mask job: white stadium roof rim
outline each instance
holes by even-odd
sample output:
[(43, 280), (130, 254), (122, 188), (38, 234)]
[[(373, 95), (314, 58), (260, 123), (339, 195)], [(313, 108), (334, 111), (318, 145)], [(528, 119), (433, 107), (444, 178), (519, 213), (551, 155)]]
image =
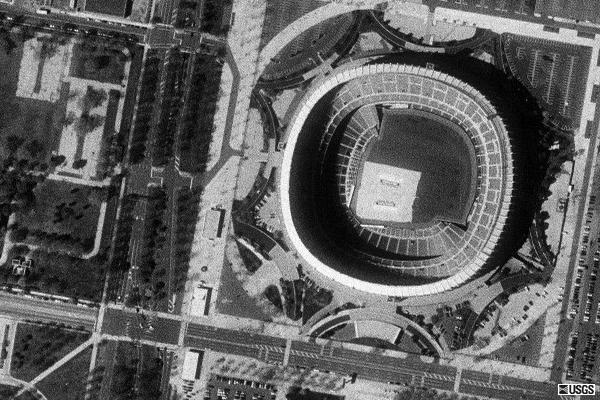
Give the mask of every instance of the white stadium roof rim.
[[(442, 72), (414, 65), (385, 63), (366, 64), (359, 62), (348, 63), (313, 83), (302, 101), (301, 105), (292, 116), (285, 137), (286, 144), (281, 167), (280, 192), (283, 219), (289, 239), (300, 257), (319, 273), (341, 284), (362, 291), (379, 295), (402, 297), (409, 297), (431, 295), (447, 291), (466, 283), (479, 271), (498, 242), (507, 216), (512, 195), (513, 177), (513, 163), (510, 144), (504, 124), (494, 108), (484, 95), (467, 83)], [(305, 245), (299, 235), (294, 224), (290, 204), (290, 174), (295, 147), (303, 127), (311, 111), (318, 101), (334, 88), (359, 77), (368, 76), (380, 73), (392, 73), (412, 75), (433, 79), (460, 90), (476, 100), (477, 105), (484, 109), (493, 121), (497, 132), (502, 135), (502, 152), (503, 162), (502, 197), (494, 216), (494, 222), (485, 242), (476, 255), (455, 274), (430, 283), (401, 286), (369, 282), (342, 273), (319, 260)]]

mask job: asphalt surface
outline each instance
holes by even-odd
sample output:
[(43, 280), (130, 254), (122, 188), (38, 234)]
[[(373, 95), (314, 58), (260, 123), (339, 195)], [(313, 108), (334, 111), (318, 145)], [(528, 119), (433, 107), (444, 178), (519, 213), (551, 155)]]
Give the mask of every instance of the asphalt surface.
[(98, 312), (97, 308), (90, 307), (61, 302), (49, 301), (1, 292), (0, 293), (0, 314), (22, 319), (47, 322), (54, 321), (67, 325), (77, 327), (82, 326), (90, 330), (94, 328)]
[(32, 26), (40, 26), (44, 24), (62, 25), (65, 24), (75, 24), (80, 29), (96, 29), (99, 31), (105, 31), (118, 32), (122, 34), (135, 35), (141, 43), (143, 42), (147, 29), (142, 27), (129, 25), (111, 24), (104, 22), (89, 21), (88, 19), (65, 14), (53, 13), (45, 15), (32, 13), (30, 10), (7, 4), (0, 3), (0, 12), (5, 12), (12, 15), (17, 14), (25, 16), (25, 24)]
[(177, 345), (181, 326), (181, 321), (174, 319), (155, 317), (149, 312), (138, 313), (131, 310), (126, 310), (107, 308), (104, 317), (103, 323), (101, 329), (101, 333), (116, 336), (130, 337), (135, 340), (144, 340), (156, 342), (158, 346), (165, 344)]
[[(588, 267), (594, 265), (593, 257), (598, 246), (591, 243), (585, 260), (587, 266), (583, 284), (581, 288), (580, 313), (574, 320), (565, 319), (570, 310), (570, 301), (573, 295), (572, 290), (572, 284), (575, 277), (575, 271), (580, 257), (579, 240), (582, 234), (583, 226), (587, 218), (584, 214), (585, 208), (589, 201), (589, 195), (595, 195), (600, 200), (600, 164), (593, 164), (593, 151), (597, 151), (598, 145), (600, 113), (600, 107), (596, 107), (594, 118), (593, 133), (588, 148), (589, 149), (584, 172), (584, 178), (582, 186), (581, 198), (577, 212), (577, 219), (573, 233), (573, 241), (571, 251), (572, 256), (569, 263), (563, 302), (561, 310), (562, 321), (559, 326), (557, 343), (554, 352), (553, 368), (551, 376), (552, 381), (561, 381), (565, 371), (564, 366), (570, 346), (569, 339), (571, 331), (578, 331), (578, 326), (583, 316), (585, 305), (585, 295), (589, 286), (590, 274), (593, 269)], [(600, 214), (595, 211), (590, 226), (598, 227), (600, 223)], [(596, 304), (592, 308), (590, 321), (595, 321), (594, 317), (600, 305)], [(593, 242), (595, 238), (600, 237), (600, 230), (589, 234), (590, 242)], [(583, 331), (596, 330), (593, 324), (584, 324)], [(579, 356), (585, 340), (581, 340), (577, 350)], [(587, 192), (591, 180), (594, 185)], [(598, 296), (598, 286), (594, 297)], [(577, 370), (582, 366), (579, 363)], [(595, 206), (598, 207), (598, 199)]]
[[(308, 368), (328, 372), (334, 372), (345, 375), (356, 373), (358, 377), (379, 382), (407, 385), (425, 386), (430, 388), (453, 391), (457, 374), (457, 368), (422, 361), (419, 356), (410, 355), (403, 359), (385, 355), (377, 351), (366, 353), (358, 350), (344, 349), (334, 342), (320, 343), (293, 341), (291, 345), (288, 364), (300, 368)], [(197, 324), (189, 324), (184, 339), (184, 346), (193, 347), (249, 357), (276, 364), (283, 364), (286, 342), (281, 338), (236, 331)], [(556, 398), (556, 385), (531, 381), (486, 373), (464, 370), (461, 375), (459, 389), (461, 393), (486, 396), (509, 400), (548, 400)]]
[[(319, 343), (299, 341), (291, 341), (288, 364), (300, 368), (308, 368), (348, 375), (355, 373), (361, 378), (385, 383), (420, 386), (444, 390), (453, 390), (458, 372), (456, 368), (425, 361), (415, 355), (409, 355), (405, 358), (388, 356), (377, 350), (370, 352), (347, 349), (334, 342)], [(184, 335), (184, 346), (205, 349), (253, 358), (273, 364), (283, 364), (287, 340), (277, 337), (190, 323)], [(148, 313), (140, 314), (133, 310), (107, 308), (101, 330), (103, 334), (127, 337), (156, 342), (157, 347), (166, 344), (177, 345), (181, 326), (181, 320), (154, 316)], [(556, 398), (556, 384), (531, 381), (475, 371), (463, 370), (460, 379), (459, 389), (461, 393), (511, 400), (547, 400)], [(35, 299), (0, 292), (0, 313), (26, 319), (56, 321), (71, 325), (93, 328), (96, 320), (97, 309)]]
[(259, 359), (259, 360), (272, 363), (283, 363), (286, 341), (282, 338), (224, 329), (198, 324), (189, 324), (184, 339), (184, 345), (191, 347), (208, 348), (216, 351)]

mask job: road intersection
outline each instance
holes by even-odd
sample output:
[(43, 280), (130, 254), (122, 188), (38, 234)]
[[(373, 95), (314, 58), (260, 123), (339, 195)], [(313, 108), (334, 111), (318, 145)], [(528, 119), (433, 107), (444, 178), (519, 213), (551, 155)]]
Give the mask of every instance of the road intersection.
[[(555, 397), (557, 387), (552, 384), (468, 370), (459, 371), (454, 367), (444, 365), (444, 360), (423, 359), (419, 356), (396, 352), (383, 352), (361, 346), (347, 346), (339, 342), (298, 337), (290, 340), (275, 336), (214, 327), (210, 325), (210, 318), (205, 323), (189, 322), (183, 316), (164, 313), (152, 313), (110, 304), (105, 311), (102, 326), (95, 328), (100, 338), (129, 341), (175, 350), (180, 348), (179, 343), (180, 329), (185, 329), (183, 344), (185, 348), (208, 350), (252, 358), (275, 365), (288, 365), (293, 367), (333, 372), (343, 375), (349, 375), (355, 372), (359, 378), (385, 383), (410, 386), (414, 385), (452, 391), (458, 382), (458, 391), (465, 394), (482, 395), (510, 400), (517, 399), (547, 400)], [(87, 328), (94, 327), (98, 313), (98, 309), (25, 297), (20, 295), (0, 293), (0, 313), (16, 318), (27, 319), (33, 318), (72, 324), (77, 323)]]

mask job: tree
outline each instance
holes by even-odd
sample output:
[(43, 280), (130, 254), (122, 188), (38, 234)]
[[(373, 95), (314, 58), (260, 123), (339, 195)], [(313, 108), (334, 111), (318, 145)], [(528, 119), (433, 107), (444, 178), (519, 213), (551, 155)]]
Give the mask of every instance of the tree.
[(16, 135), (9, 135), (6, 139), (6, 146), (10, 154), (16, 153), (21, 146), (25, 141), (26, 140), (21, 137)]
[(12, 240), (16, 242), (23, 242), (27, 237), (29, 232), (27, 228), (25, 227), (17, 227), (19, 228), (13, 230), (12, 233)]
[(37, 139), (33, 139), (26, 144), (25, 148), (32, 158), (36, 158), (44, 151), (44, 147), (42, 143), (40, 143)]
[(75, 161), (74, 161), (72, 165), (73, 168), (76, 169), (80, 169), (84, 167), (87, 163), (87, 160), (85, 159), (79, 159)]
[(107, 92), (101, 89), (97, 90), (92, 87), (88, 87), (86, 94), (82, 99), (82, 105), (83, 113), (88, 113), (90, 109), (100, 106), (107, 98)]
[(91, 132), (98, 127), (101, 126), (104, 121), (104, 117), (97, 115), (92, 115), (85, 113), (75, 122), (75, 130), (78, 135), (85, 137), (86, 134)]
[(56, 155), (51, 157), (50, 162), (53, 167), (59, 166), (65, 162), (66, 158), (64, 155)]

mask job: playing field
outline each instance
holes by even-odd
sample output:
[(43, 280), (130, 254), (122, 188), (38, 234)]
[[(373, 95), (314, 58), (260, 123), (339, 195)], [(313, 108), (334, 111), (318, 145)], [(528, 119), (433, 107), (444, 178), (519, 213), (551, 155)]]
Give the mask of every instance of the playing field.
[(366, 162), (363, 168), (362, 179), (357, 191), (356, 214), (361, 220), (370, 221), (389, 221), (401, 223), (411, 222), (413, 218), (412, 213), (421, 174), (420, 172), (397, 168), (388, 165)]
[[(471, 206), (475, 171), (474, 149), (469, 140), (459, 127), (441, 118), (429, 113), (416, 110), (389, 110), (384, 112), (380, 136), (371, 146), (365, 165), (381, 164), (394, 168), (389, 171), (403, 172), (396, 178), (399, 183), (405, 178), (406, 195), (399, 196), (397, 201), (389, 199), (391, 185), (378, 185), (387, 188), (383, 193), (382, 199), (374, 200), (384, 206), (404, 204), (408, 208), (412, 203), (412, 220), (405, 222), (424, 223), (436, 219), (459, 222), (464, 222)], [(372, 186), (373, 175), (364, 167), (360, 185)], [(416, 194), (408, 193), (414, 190), (411, 184), (416, 180), (406, 178), (407, 172), (421, 174), (417, 181)], [(390, 213), (382, 212), (380, 217), (371, 220), (392, 221), (395, 219), (384, 218)], [(397, 215), (409, 216), (407, 211)], [(377, 207), (385, 211), (387, 207)], [(369, 215), (377, 216), (376, 212)]]

